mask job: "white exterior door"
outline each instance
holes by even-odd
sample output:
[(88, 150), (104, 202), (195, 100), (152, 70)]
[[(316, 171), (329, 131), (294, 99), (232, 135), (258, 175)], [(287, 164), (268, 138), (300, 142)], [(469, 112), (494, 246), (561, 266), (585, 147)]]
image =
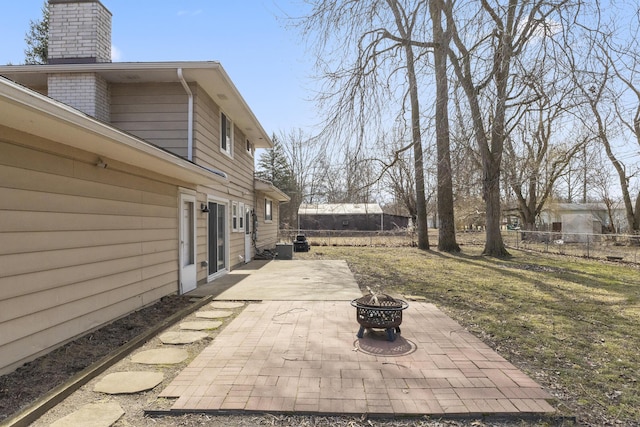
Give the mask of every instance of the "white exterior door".
[(180, 293), (183, 294), (189, 292), (197, 287), (196, 248), (196, 200), (194, 195), (181, 193), (180, 196), (180, 237), (179, 258), (180, 267), (179, 271), (180, 279)]
[(244, 212), (245, 218), (244, 222), (245, 228), (245, 250), (244, 259), (245, 263), (251, 262), (251, 228), (253, 225), (251, 214), (251, 207), (245, 207), (245, 214)]

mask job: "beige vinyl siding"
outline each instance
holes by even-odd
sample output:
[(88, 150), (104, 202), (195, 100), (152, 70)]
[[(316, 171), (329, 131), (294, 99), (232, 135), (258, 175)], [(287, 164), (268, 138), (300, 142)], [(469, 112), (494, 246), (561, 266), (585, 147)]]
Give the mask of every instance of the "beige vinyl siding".
[[(258, 240), (256, 243), (257, 249), (273, 249), (278, 241), (279, 208), (279, 202), (269, 198), (264, 194), (259, 191), (256, 196), (257, 200), (256, 210), (258, 226)], [(271, 200), (272, 200), (272, 220), (265, 220), (265, 198)]]
[[(253, 192), (254, 159), (246, 152), (246, 135), (234, 124), (234, 142), (233, 157), (228, 156), (220, 148), (220, 109), (202, 89), (198, 88), (195, 90), (194, 111), (195, 118), (194, 129), (194, 160), (197, 164), (226, 172), (229, 178), (231, 192), (237, 192), (241, 197), (243, 191)], [(233, 121), (234, 117), (228, 117)]]
[[(242, 264), (241, 256), (244, 257), (245, 236), (243, 231), (231, 232), (232, 210), (232, 203), (237, 202), (251, 207), (255, 206), (253, 185), (254, 169), (254, 159), (246, 150), (246, 136), (235, 124), (233, 116), (228, 118), (234, 122), (234, 139), (233, 156), (229, 156), (220, 149), (220, 108), (201, 87), (192, 88), (194, 95), (194, 161), (200, 165), (225, 172), (228, 177), (229, 183), (226, 188), (202, 188), (198, 190), (207, 193), (199, 195), (198, 201), (204, 203), (207, 195), (221, 199), (228, 200), (228, 216), (229, 240), (228, 263), (231, 268)], [(207, 254), (206, 218), (199, 219), (198, 238), (198, 262), (206, 260)], [(206, 278), (206, 269), (200, 271), (198, 276), (199, 282)]]
[[(0, 374), (7, 371), (83, 333), (151, 303), (178, 290), (178, 183), (146, 177), (145, 171), (112, 163), (105, 170), (95, 166), (95, 155), (77, 150), (60, 150), (60, 146), (25, 135), (12, 134), (11, 142), (4, 132), (0, 143), (0, 279)], [(64, 151), (64, 155), (57, 155), (55, 151)]]
[(148, 141), (180, 156), (187, 158), (188, 130), (188, 96), (180, 83), (133, 83), (129, 84), (112, 84), (110, 89), (111, 93), (111, 121), (112, 125)]

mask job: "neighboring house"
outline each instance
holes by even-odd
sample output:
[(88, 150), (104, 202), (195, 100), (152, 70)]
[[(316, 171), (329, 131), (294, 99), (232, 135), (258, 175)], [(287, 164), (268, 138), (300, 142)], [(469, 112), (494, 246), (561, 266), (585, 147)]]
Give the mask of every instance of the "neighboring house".
[(218, 62), (111, 63), (111, 14), (98, 0), (50, 0), (49, 65), (0, 66), (0, 159), (0, 374), (5, 373), (81, 334), (149, 304), (168, 294), (186, 293), (252, 259), (257, 249), (276, 246), (279, 204), (289, 198), (270, 183), (254, 179), (254, 148), (270, 148), (273, 143)]
[[(542, 227), (554, 231), (561, 231), (569, 233), (601, 233), (605, 230), (611, 230), (611, 220), (607, 207), (604, 203), (551, 203), (543, 209), (540, 215), (540, 219)], [(625, 232), (627, 228), (627, 224), (624, 209), (618, 208), (612, 208), (613, 225), (618, 232)]]
[(336, 230), (369, 231), (392, 230), (406, 228), (409, 224), (410, 218), (397, 215), (384, 214), (382, 209), (377, 203), (367, 204), (348, 204), (302, 204), (298, 210), (299, 222), (299, 228), (302, 230)]

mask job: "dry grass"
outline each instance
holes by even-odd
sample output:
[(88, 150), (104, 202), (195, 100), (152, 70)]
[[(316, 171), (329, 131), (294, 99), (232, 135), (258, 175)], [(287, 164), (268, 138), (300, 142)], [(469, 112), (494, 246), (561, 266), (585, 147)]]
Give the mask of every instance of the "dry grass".
[(296, 254), (296, 258), (346, 259), (361, 285), (381, 288), (388, 293), (424, 296), (527, 373), (557, 397), (555, 405), (563, 415), (575, 415), (583, 425), (640, 425), (640, 361), (637, 356), (640, 352), (640, 273), (637, 266), (510, 250), (514, 257), (506, 259), (480, 257), (481, 247), (465, 246), (462, 254), (453, 255), (431, 251), (424, 252), (413, 248), (314, 247), (309, 254)]
[[(626, 263), (640, 263), (640, 247), (637, 243), (637, 238), (623, 235), (581, 235), (583, 243), (562, 241), (562, 233), (528, 232), (512, 230), (503, 230), (502, 235), (503, 239), (510, 251), (511, 248), (546, 253), (600, 259), (604, 260), (612, 257)], [(300, 232), (306, 235), (311, 245), (316, 246), (390, 247), (413, 247), (417, 245), (417, 235), (412, 232), (384, 231), (311, 230), (304, 230)], [(484, 231), (457, 232), (456, 240), (459, 244), (470, 246), (483, 246), (486, 238)], [(291, 242), (298, 233), (294, 230), (280, 230), (279, 238), (281, 242)], [(429, 240), (432, 247), (437, 247), (438, 237), (438, 229), (429, 229)]]

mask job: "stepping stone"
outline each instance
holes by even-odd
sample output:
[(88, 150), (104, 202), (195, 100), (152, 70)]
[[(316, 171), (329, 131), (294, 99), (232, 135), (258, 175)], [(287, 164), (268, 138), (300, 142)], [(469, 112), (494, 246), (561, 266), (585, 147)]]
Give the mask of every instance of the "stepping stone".
[(241, 302), (235, 302), (219, 301), (215, 301), (211, 303), (210, 302), (210, 306), (214, 308), (221, 309), (233, 309), (243, 307), (245, 304)]
[(222, 321), (208, 321), (205, 320), (201, 321), (192, 321), (180, 323), (179, 327), (183, 330), (198, 330), (196, 331), (216, 329), (222, 325)]
[(164, 378), (164, 374), (159, 372), (134, 371), (132, 372), (120, 372), (108, 374), (99, 381), (94, 387), (94, 391), (110, 394), (130, 394), (152, 389), (161, 383)]
[(140, 352), (132, 356), (132, 362), (143, 364), (177, 364), (187, 359), (189, 354), (185, 350), (176, 348), (160, 348)]
[(112, 425), (126, 413), (117, 402), (105, 402), (103, 403), (95, 403), (85, 405), (78, 410), (50, 424), (51, 427), (84, 427), (88, 426), (95, 427), (108, 427)]
[(224, 318), (233, 315), (233, 312), (229, 311), (221, 310), (214, 310), (210, 311), (200, 311), (196, 312), (196, 317), (201, 318), (213, 319), (218, 318)]
[(159, 338), (164, 344), (189, 344), (203, 339), (209, 336), (206, 332), (190, 331), (172, 331), (160, 335)]

